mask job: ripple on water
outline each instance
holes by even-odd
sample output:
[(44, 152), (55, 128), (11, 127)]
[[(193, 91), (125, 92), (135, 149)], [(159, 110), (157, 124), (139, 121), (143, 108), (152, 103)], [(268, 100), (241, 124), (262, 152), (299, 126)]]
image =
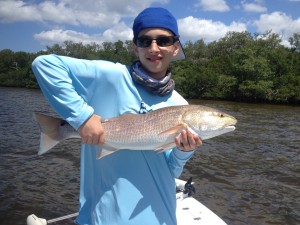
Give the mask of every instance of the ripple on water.
[[(195, 197), (215, 212), (230, 225), (295, 225), (300, 224), (300, 156), (299, 152), (300, 136), (300, 107), (264, 105), (210, 101), (193, 101), (194, 104), (201, 104), (221, 109), (235, 116), (238, 120), (236, 131), (224, 135), (207, 141), (187, 164), (180, 178), (187, 179), (192, 176), (196, 187)], [(48, 154), (37, 156), (39, 134), (37, 125), (32, 118), (32, 111), (42, 111), (55, 114), (49, 107), (39, 90), (33, 90), (9, 88), (0, 88), (0, 138), (0, 203), (0, 218), (1, 224), (23, 225), (28, 215), (34, 213), (40, 217), (50, 219), (76, 212), (78, 208), (79, 178), (79, 142), (66, 142), (58, 146)]]

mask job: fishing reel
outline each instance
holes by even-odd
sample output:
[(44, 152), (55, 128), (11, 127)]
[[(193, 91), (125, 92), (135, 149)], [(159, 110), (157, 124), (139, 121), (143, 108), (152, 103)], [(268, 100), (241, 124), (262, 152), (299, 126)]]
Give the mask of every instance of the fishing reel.
[(184, 186), (183, 193), (184, 194), (188, 196), (189, 197), (193, 195), (196, 191), (192, 181), (192, 177), (190, 177)]
[(192, 196), (196, 191), (194, 186), (194, 182), (192, 182), (192, 177), (188, 179), (189, 180), (185, 182), (185, 181), (177, 179), (175, 179), (177, 192), (177, 197), (184, 198)]

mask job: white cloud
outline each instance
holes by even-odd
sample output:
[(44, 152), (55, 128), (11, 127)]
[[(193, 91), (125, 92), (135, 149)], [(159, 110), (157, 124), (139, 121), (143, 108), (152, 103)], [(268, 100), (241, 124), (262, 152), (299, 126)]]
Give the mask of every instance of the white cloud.
[(44, 31), (40, 33), (34, 35), (34, 38), (40, 42), (44, 45), (52, 46), (54, 44), (61, 44), (67, 41), (72, 41), (76, 43), (80, 43), (85, 44), (83, 45), (94, 43), (102, 45), (101, 44), (106, 41), (111, 42), (115, 42), (119, 40), (125, 41), (126, 40), (130, 40), (133, 38), (132, 31), (128, 26), (123, 23), (121, 23), (105, 31), (101, 34), (89, 35), (85, 33), (72, 30), (55, 29), (48, 31)]
[(91, 11), (85, 10), (84, 5), (86, 4), (82, 4), (82, 8), (76, 6), (75, 1), (72, 5), (62, 0), (56, 3), (55, 1), (44, 1), (38, 4), (28, 4), (23, 1), (10, 1), (5, 0), (0, 2), (0, 22), (7, 23), (20, 22), (27, 21), (50, 22), (58, 24), (73, 25), (82, 25), (94, 27), (106, 27), (112, 24), (118, 23), (120, 19), (120, 15), (116, 13), (111, 12), (107, 12), (103, 10), (96, 10), (99, 5), (95, 4), (98, 1), (95, 1), (92, 5), (96, 7)]
[(113, 13), (111, 14), (116, 14), (124, 16), (134, 16), (140, 11), (144, 8), (149, 6), (154, 2), (158, 2), (162, 4), (165, 4), (169, 2), (169, 0), (129, 0), (125, 1), (115, 0), (83, 0), (85, 1), (79, 0), (57, 0), (64, 3), (69, 7), (73, 9), (89, 12), (99, 12), (103, 13), (104, 12), (108, 14)]
[(201, 39), (202, 39), (207, 42), (209, 42), (217, 40), (225, 36), (227, 32), (232, 31), (241, 32), (247, 30), (246, 24), (243, 23), (233, 22), (228, 26), (225, 24), (219, 21), (215, 21), (196, 18), (190, 16), (183, 19), (178, 20), (178, 23), (181, 37), (184, 37), (181, 39), (191, 40), (195, 41)]
[(56, 44), (61, 44), (65, 41), (69, 40), (70, 41), (77, 42), (81, 42), (84, 44), (88, 44), (93, 42), (98, 43), (100, 43), (100, 38), (95, 35), (94, 36), (90, 36), (84, 33), (70, 30), (54, 29), (56, 30), (44, 31), (42, 32), (34, 35), (34, 38), (42, 43), (42, 44), (51, 46), (52, 45), (58, 43)]
[(0, 22), (5, 23), (10, 23), (20, 21), (42, 21), (42, 18), (37, 8), (29, 5), (27, 5), (22, 1), (7, 1), (3, 0), (5, 1), (0, 1)]
[[(51, 22), (59, 24), (72, 25), (82, 25), (92, 27), (107, 27), (119, 23), (122, 17), (134, 17), (142, 9), (149, 6), (154, 2), (158, 2), (158, 0), (143, 0), (145, 1), (135, 0), (122, 1), (116, 0), (101, 0), (103, 1), (95, 0), (68, 0), (46, 1), (42, 1), (36, 4), (36, 1), (14, 0), (0, 0), (0, 22), (5, 23), (10, 23), (24, 21), (36, 21)], [(167, 3), (170, 0), (159, 0), (161, 4)]]
[(56, 4), (55, 2), (51, 1), (46, 1), (39, 4), (40, 5), (33, 6), (39, 13), (38, 12), (39, 17), (42, 17), (43, 21), (51, 21), (60, 24), (80, 25), (80, 20), (76, 19), (78, 18), (73, 15), (78, 13), (80, 13), (67, 7), (66, 8), (64, 3), (60, 3)]
[(256, 1), (252, 3), (247, 3), (244, 1), (241, 3), (244, 10), (248, 12), (256, 12), (260, 13), (268, 11), (266, 10), (268, 9), (264, 6), (263, 6), (261, 1)]
[(127, 26), (125, 23), (121, 23), (103, 32), (103, 36), (102, 34), (103, 40), (113, 42), (120, 40), (124, 41), (127, 40), (132, 40), (133, 38), (132, 28)]
[(201, 8), (205, 11), (215, 11), (222, 12), (229, 11), (230, 9), (225, 0), (197, 0), (199, 1), (196, 5), (196, 7), (200, 7)]
[(286, 40), (294, 34), (292, 33), (296, 33), (300, 31), (300, 17), (296, 18), (298, 19), (293, 20), (293, 18), (289, 16), (282, 12), (277, 11), (270, 14), (262, 14), (258, 20), (255, 20), (253, 24), (256, 26), (259, 32), (263, 33), (268, 30), (273, 30), (271, 31), (278, 34), (283, 38), (281, 39)]
[[(161, 4), (169, 3), (169, 0), (130, 0), (126, 1), (114, 0), (66, 0), (44, 1), (8, 0), (0, 0), (0, 23), (11, 23), (28, 21), (35, 22), (41, 22), (50, 30), (46, 30), (34, 35), (34, 38), (43, 44), (48, 45), (52, 45), (56, 43), (60, 44), (67, 40), (75, 42), (81, 42), (87, 44), (94, 42), (100, 44), (104, 41), (108, 41), (112, 42), (120, 40), (132, 40), (132, 29), (121, 20), (135, 17), (142, 9), (149, 6), (154, 2), (158, 2)], [(88, 28), (96, 28), (101, 33), (93, 35), (89, 34)]]

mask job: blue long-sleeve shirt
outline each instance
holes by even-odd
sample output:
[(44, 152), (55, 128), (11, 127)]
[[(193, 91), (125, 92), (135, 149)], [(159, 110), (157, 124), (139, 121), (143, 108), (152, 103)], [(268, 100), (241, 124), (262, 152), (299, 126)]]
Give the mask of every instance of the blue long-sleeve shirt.
[[(121, 150), (100, 159), (96, 159), (97, 151), (101, 146), (83, 144), (81, 152), (80, 203), (79, 215), (76, 221), (80, 224), (107, 225), (176, 225), (176, 210), (175, 183), (174, 179), (180, 175), (187, 160), (192, 156), (193, 152), (184, 152), (175, 148), (166, 152)], [(54, 55), (38, 56), (32, 64), (32, 68), (39, 84), (45, 96), (54, 109), (77, 130), (93, 113), (99, 115), (103, 118), (111, 118), (127, 113), (143, 113), (163, 107), (174, 105), (183, 105), (188, 103), (175, 91), (164, 97), (153, 95), (141, 86), (133, 82), (127, 67), (121, 64), (100, 60), (86, 60)]]

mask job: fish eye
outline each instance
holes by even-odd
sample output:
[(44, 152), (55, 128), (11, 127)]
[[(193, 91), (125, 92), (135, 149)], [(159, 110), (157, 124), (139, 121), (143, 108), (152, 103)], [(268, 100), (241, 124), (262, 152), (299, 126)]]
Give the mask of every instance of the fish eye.
[(224, 114), (220, 114), (220, 117), (223, 118), (224, 116)]

